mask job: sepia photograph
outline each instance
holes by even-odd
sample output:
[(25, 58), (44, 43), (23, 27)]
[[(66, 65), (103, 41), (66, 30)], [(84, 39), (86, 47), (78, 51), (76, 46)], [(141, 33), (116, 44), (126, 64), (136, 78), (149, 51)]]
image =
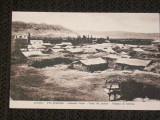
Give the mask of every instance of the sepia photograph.
[(68, 109), (117, 109), (125, 109), (129, 107), (128, 109), (142, 109), (144, 106), (144, 110), (153, 109), (160, 110), (160, 29), (160, 13), (100, 13), (78, 12), (24, 12), (12, 11), (11, 46), (11, 56), (10, 79), (10, 108), (33, 108)]

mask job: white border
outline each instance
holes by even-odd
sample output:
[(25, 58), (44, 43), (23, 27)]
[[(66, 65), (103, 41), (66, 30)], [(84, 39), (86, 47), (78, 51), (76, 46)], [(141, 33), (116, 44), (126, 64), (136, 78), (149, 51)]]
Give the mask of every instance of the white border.
[(104, 102), (86, 101), (68, 101), (26, 101), (10, 100), (10, 102), (9, 107), (12, 108), (29, 109), (87, 109), (104, 110), (160, 110), (160, 102), (129, 102), (131, 101), (125, 102), (116, 102), (118, 101), (110, 102)]

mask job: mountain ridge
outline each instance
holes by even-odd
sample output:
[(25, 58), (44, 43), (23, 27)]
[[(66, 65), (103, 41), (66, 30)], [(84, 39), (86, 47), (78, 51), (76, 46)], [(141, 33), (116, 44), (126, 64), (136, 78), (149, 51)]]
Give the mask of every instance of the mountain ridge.
[(23, 33), (25, 33), (30, 32), (32, 36), (37, 37), (54, 37), (52, 38), (57, 37), (67, 37), (68, 35), (71, 36), (77, 36), (77, 33), (60, 25), (52, 25), (44, 23), (40, 23), (40, 24), (31, 22), (29, 23), (24, 22), (20, 21), (13, 21), (12, 24), (12, 34)]
[(12, 34), (23, 33), (25, 33), (30, 32), (32, 36), (37, 37), (48, 37), (52, 38), (59, 37), (77, 37), (77, 35), (92, 35), (94, 37), (101, 37), (106, 38), (108, 35), (111, 38), (139, 38), (146, 39), (146, 38), (150, 39), (154, 39), (158, 37), (160, 37), (160, 34), (158, 33), (139, 33), (135, 32), (121, 31), (92, 31), (94, 30), (86, 31), (88, 30), (82, 31), (74, 31), (64, 27), (60, 25), (52, 25), (44, 23), (36, 23), (30, 22), (28, 23), (20, 21), (12, 21)]

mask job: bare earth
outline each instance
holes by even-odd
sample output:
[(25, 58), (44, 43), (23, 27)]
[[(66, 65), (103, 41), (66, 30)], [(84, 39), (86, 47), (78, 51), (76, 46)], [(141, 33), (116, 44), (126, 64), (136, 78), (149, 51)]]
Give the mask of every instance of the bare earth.
[[(14, 101), (14, 99), (29, 100), (61, 100), (82, 101), (80, 100), (87, 101), (108, 101), (108, 96), (104, 91), (105, 80), (103, 79), (103, 75), (98, 75), (101, 73), (90, 73), (81, 71), (73, 70), (66, 68), (69, 66), (65, 65), (61, 64), (62, 65), (57, 65), (53, 67), (48, 67), (40, 69), (38, 69), (31, 67), (27, 67), (27, 65), (24, 65), (12, 66), (11, 70), (14, 72), (14, 75), (11, 75), (11, 97)], [(23, 72), (19, 72), (20, 69)], [(18, 68), (19, 70), (15, 70)]]
[[(41, 100), (46, 101), (44, 100), (59, 101), (109, 101), (108, 93), (107, 95), (105, 89), (105, 82), (108, 81), (113, 80), (117, 80), (126, 81), (127, 79), (134, 80), (134, 81), (152, 85), (158, 88), (160, 88), (160, 75), (153, 75), (148, 73), (142, 72), (138, 72), (132, 73), (132, 71), (128, 71), (128, 73), (127, 73), (123, 71), (115, 71), (110, 69), (103, 71), (99, 73), (92, 73), (81, 71), (70, 69), (67, 67), (70, 65), (61, 64), (53, 66), (54, 67), (38, 68), (30, 67), (25, 64), (21, 64), (17, 65), (12, 65), (11, 69), (10, 90), (10, 95), (13, 100)], [(150, 99), (145, 99), (140, 100), (139, 98), (135, 98), (134, 101), (150, 101)]]

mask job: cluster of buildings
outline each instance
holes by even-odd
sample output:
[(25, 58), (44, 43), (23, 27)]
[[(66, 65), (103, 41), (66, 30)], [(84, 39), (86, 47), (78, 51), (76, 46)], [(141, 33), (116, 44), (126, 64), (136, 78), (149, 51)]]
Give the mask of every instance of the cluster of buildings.
[[(15, 35), (12, 41), (12, 51), (19, 51), (27, 58), (36, 58), (33, 60), (38, 60), (37, 57), (38, 55), (38, 58), (45, 58), (49, 59), (51, 54), (53, 55), (57, 53), (62, 54), (60, 53), (64, 53), (68, 55), (68, 56), (72, 56), (72, 67), (75, 69), (93, 72), (96, 71), (100, 71), (105, 70), (109, 68), (111, 69), (122, 70), (143, 70), (154, 62), (155, 62), (153, 58), (157, 59), (160, 55), (160, 54), (158, 46), (160, 42), (157, 43), (158, 40), (156, 40), (156, 44), (154, 41), (152, 45), (135, 45), (127, 44), (109, 43), (107, 42), (99, 44), (95, 43), (82, 45), (72, 45), (72, 43), (63, 41), (63, 42), (58, 44), (44, 43), (43, 40), (32, 40), (30, 37), (30, 33), (25, 33), (27, 34), (21, 34)], [(98, 56), (90, 58), (91, 55), (95, 55), (100, 53), (106, 53), (106, 55), (104, 56)], [(83, 55), (87, 57), (79, 57), (76, 60), (76, 56), (83, 56)], [(135, 54), (132, 55), (131, 52)]]

